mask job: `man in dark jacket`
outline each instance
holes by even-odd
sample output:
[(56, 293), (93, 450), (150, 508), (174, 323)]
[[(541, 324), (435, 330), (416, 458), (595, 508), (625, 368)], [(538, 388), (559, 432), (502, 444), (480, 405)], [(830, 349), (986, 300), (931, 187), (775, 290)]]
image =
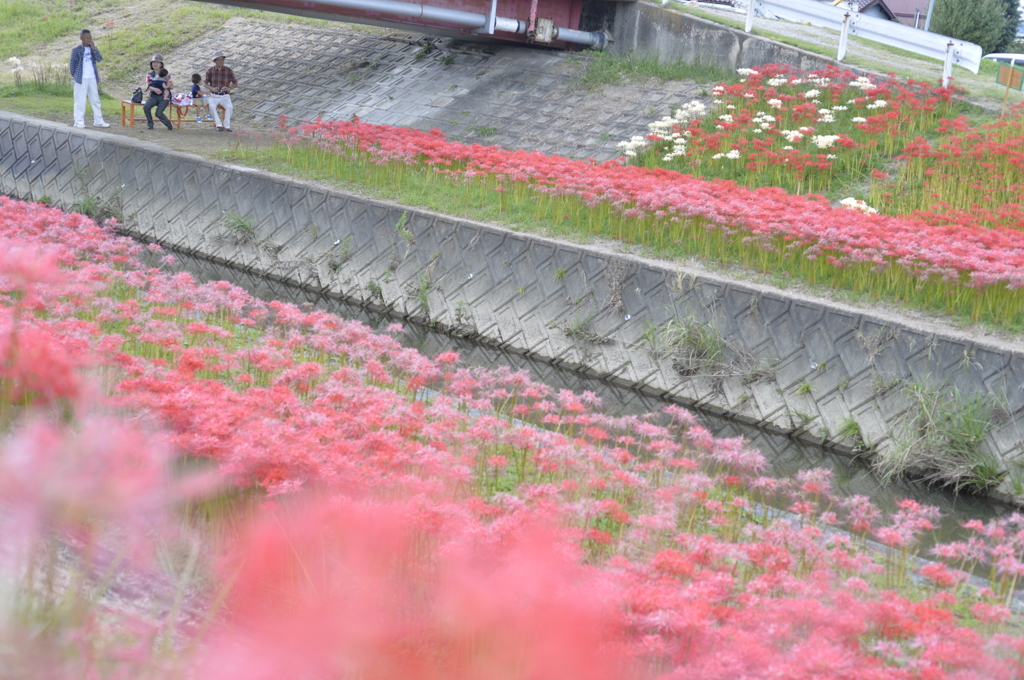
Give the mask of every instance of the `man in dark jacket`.
[(107, 128), (111, 126), (103, 120), (98, 89), (99, 79), (97, 63), (102, 61), (102, 56), (93, 43), (91, 33), (87, 28), (80, 32), (81, 45), (75, 47), (71, 52), (69, 67), (74, 83), (74, 128), (85, 128), (85, 122), (86, 98), (90, 101), (94, 119), (94, 127)]

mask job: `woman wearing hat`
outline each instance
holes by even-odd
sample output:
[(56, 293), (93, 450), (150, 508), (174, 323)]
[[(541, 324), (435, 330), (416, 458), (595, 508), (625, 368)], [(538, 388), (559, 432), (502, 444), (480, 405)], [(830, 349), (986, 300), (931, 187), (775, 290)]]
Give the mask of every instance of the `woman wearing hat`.
[[(150, 71), (146, 76), (146, 88), (143, 88), (147, 91), (152, 80), (157, 77), (157, 73), (164, 67), (163, 56), (158, 53), (153, 55), (150, 64)], [(172, 81), (169, 74), (167, 78), (167, 88), (169, 91), (172, 87)]]
[(157, 79), (159, 72), (165, 68), (162, 55), (158, 53), (152, 56), (150, 64), (151, 71), (146, 75), (146, 85), (147, 99), (144, 105), (144, 112), (146, 113), (149, 129), (153, 129), (153, 123), (151, 115), (152, 108), (156, 107), (156, 117), (162, 121), (170, 130), (170, 123), (164, 112), (171, 101), (173, 84), (169, 74), (159, 80), (164, 81), (163, 88), (166, 94), (158, 96), (150, 93), (149, 87), (153, 80)]

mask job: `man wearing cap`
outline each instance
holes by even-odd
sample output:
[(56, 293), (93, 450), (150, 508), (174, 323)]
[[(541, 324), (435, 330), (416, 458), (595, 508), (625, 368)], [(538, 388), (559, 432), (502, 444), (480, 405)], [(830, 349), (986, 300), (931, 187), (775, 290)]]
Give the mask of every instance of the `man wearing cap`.
[[(225, 56), (222, 51), (217, 51), (213, 57), (214, 66), (207, 70), (204, 83), (209, 89), (210, 93), (207, 98), (208, 106), (213, 116), (217, 131), (224, 131), (231, 132), (230, 122), (232, 113), (231, 92), (238, 84), (231, 68), (224, 66)], [(222, 124), (217, 107), (221, 105), (224, 109), (224, 119)]]
[(85, 128), (85, 114), (87, 97), (91, 104), (95, 127), (107, 128), (111, 126), (104, 121), (101, 110), (101, 105), (98, 89), (99, 79), (97, 63), (103, 60), (99, 51), (92, 42), (91, 32), (87, 29), (83, 29), (80, 33), (81, 44), (72, 49), (69, 64), (69, 69), (74, 82), (74, 128)]

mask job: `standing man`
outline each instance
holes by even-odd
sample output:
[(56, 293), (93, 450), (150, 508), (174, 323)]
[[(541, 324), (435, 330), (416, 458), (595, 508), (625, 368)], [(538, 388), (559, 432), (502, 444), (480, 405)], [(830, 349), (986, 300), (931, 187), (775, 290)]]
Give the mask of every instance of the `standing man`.
[[(232, 132), (230, 125), (232, 111), (231, 92), (238, 84), (232, 69), (224, 65), (225, 59), (224, 53), (218, 50), (214, 55), (213, 60), (215, 66), (207, 70), (204, 82), (209, 89), (210, 93), (207, 98), (208, 107), (212, 113), (217, 131), (223, 131)], [(220, 118), (217, 106), (222, 106), (225, 112), (223, 123)]]
[(103, 120), (98, 89), (99, 79), (97, 63), (102, 61), (102, 56), (92, 41), (91, 33), (87, 28), (80, 32), (81, 45), (75, 47), (71, 52), (69, 64), (70, 73), (74, 81), (74, 128), (85, 128), (85, 113), (87, 96), (90, 101), (93, 113), (94, 127), (107, 128), (111, 126)]

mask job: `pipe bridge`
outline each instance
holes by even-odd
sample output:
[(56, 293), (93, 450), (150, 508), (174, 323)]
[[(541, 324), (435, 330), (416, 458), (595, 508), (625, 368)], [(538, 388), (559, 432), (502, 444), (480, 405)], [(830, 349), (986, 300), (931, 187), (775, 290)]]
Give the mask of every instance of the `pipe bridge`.
[(432, 0), (432, 4), (418, 4), (396, 0), (196, 0), (201, 2), (284, 13), (314, 18), (382, 26), (473, 40), (536, 44), (560, 48), (577, 48), (604, 49), (609, 39), (606, 32), (579, 30), (583, 5), (596, 0), (471, 0)]

